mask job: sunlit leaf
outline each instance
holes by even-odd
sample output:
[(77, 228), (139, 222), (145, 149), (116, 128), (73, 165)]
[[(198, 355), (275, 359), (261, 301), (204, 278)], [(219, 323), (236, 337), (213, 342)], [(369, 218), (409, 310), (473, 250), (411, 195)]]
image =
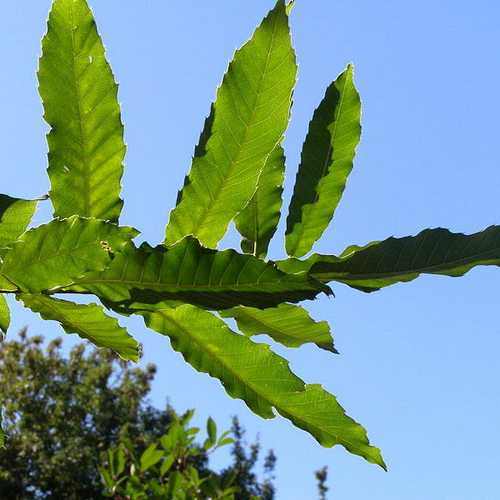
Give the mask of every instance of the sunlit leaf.
[[(4, 276), (0, 274), (0, 291), (4, 293), (9, 292), (14, 292), (18, 290), (17, 286), (10, 281)], [(0, 269), (1, 271), (1, 267), (0, 265)]]
[(97, 347), (108, 348), (112, 350), (125, 360), (139, 361), (139, 344), (130, 336), (125, 328), (121, 327), (116, 319), (106, 315), (102, 307), (95, 304), (78, 304), (63, 300), (52, 298), (43, 294), (20, 294), (18, 298), (22, 301), (24, 305), (33, 311), (39, 313), (43, 319), (58, 321), (66, 332), (78, 334), (81, 338), (89, 340)]
[(97, 31), (93, 16), (85, 0), (54, 0), (48, 21), (48, 29), (43, 41), (38, 73), (39, 89), (45, 110), (44, 118), (52, 128), (47, 137), (49, 148), (49, 163), (48, 172), (51, 182), (50, 197), (54, 206), (54, 215), (60, 217), (67, 217), (74, 214), (114, 221), (118, 220), (123, 202), (119, 197), (125, 147), (117, 93), (118, 88), (109, 65), (105, 57), (104, 47)]
[(18, 238), (27, 228), (35, 212), (37, 206), (38, 200), (26, 200), (15, 198), (5, 195), (0, 195), (0, 253), (6, 253), (3, 249)]
[(208, 312), (189, 305), (184, 305), (175, 309), (165, 308), (153, 311), (142, 311), (147, 326), (170, 337), (173, 349), (180, 352), (193, 367), (220, 380), (230, 396), (244, 400), (252, 411), (264, 418), (274, 418), (275, 410), (299, 427), (310, 433), (324, 446), (342, 445), (351, 452), (360, 455), (370, 462), (385, 466), (379, 450), (370, 446), (364, 429), (347, 415), (334, 397), (316, 385), (306, 386), (303, 381), (292, 373), (286, 360), (272, 352), (268, 345), (254, 343), (249, 339), (230, 330), (225, 323)]
[(243, 251), (261, 258), (266, 256), (268, 247), (279, 223), (282, 200), (283, 185), (285, 170), (285, 160), (283, 148), (279, 144), (269, 157), (260, 176), (257, 190), (248, 204), (235, 220), (236, 228), (243, 238), (241, 245)]
[(265, 334), (288, 347), (298, 347), (307, 343), (315, 343), (321, 348), (331, 351), (336, 352), (328, 323), (325, 321), (315, 322), (302, 307), (289, 304), (282, 304), (274, 308), (260, 309), (242, 306), (219, 312), (222, 317), (235, 319), (239, 328), (245, 335), (250, 336)]
[(99, 271), (104, 269), (110, 264), (112, 252), (120, 251), (138, 232), (128, 227), (121, 227), (99, 220), (82, 218), (74, 216), (67, 219), (56, 219), (49, 223), (30, 230), (22, 235), (6, 254), (0, 272), (22, 291), (29, 292), (37, 292), (61, 286), (69, 285), (76, 279), (91, 271)]
[(154, 443), (147, 448), (141, 456), (140, 461), (140, 468), (142, 472), (146, 471), (160, 461), (164, 455), (164, 453), (162, 450), (158, 450)]
[(236, 52), (220, 87), (199, 145), (196, 150), (191, 169), (179, 198), (177, 207), (172, 211), (166, 234), (166, 244), (171, 245), (188, 235), (194, 235), (206, 246), (214, 248), (225, 233), (229, 223), (247, 204), (256, 191), (259, 177), (270, 154), (281, 140), (288, 124), (292, 93), (296, 77), (296, 62), (292, 47), (285, 2), (278, 0), (276, 6), (267, 16), (249, 41)]

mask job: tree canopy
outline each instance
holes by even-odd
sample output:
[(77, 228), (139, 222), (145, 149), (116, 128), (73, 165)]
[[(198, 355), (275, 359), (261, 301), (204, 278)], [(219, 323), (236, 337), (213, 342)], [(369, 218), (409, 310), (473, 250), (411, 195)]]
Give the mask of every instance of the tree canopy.
[[(3, 418), (6, 435), (6, 446), (0, 450), (0, 498), (8, 500), (103, 498), (104, 488), (99, 467), (106, 459), (109, 450), (117, 447), (126, 440), (138, 456), (152, 444), (160, 440), (171, 424), (180, 418), (172, 407), (166, 404), (163, 408), (157, 408), (148, 401), (157, 367), (150, 364), (143, 368), (132, 367), (108, 350), (91, 349), (80, 343), (67, 352), (60, 337), (46, 344), (41, 336), (28, 337), (24, 330), (18, 339), (0, 343), (0, 375), (3, 381), (0, 394), (4, 409)], [(207, 455), (201, 442), (199, 452), (189, 459), (189, 465), (195, 469), (200, 477), (221, 478), (235, 478), (236, 498), (249, 499), (254, 495), (268, 500), (273, 498), (274, 487), (272, 481), (275, 456), (270, 451), (266, 463), (270, 464), (264, 477), (256, 471), (262, 445), (257, 441), (247, 446), (242, 427), (235, 417), (231, 434), (235, 439), (232, 448), (232, 459), (220, 472), (210, 469)]]

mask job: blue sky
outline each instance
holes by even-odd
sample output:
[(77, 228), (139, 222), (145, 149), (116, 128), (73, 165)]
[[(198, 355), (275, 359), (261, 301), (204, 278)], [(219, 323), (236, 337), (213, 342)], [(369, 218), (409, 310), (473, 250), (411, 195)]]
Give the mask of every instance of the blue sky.
[[(321, 298), (309, 307), (316, 318), (330, 321), (341, 357), (309, 347), (291, 351), (277, 346), (276, 351), (288, 357), (294, 370), (308, 382), (319, 382), (336, 395), (349, 413), (367, 428), (372, 442), (382, 449), (389, 468), (388, 474), (341, 449), (323, 449), (311, 438), (282, 419), (265, 421), (251, 414), (241, 401), (228, 399), (218, 382), (195, 372), (169, 346), (168, 340), (147, 332), (139, 320), (125, 321), (130, 330), (144, 343), (144, 362), (155, 362), (159, 367), (152, 400), (161, 405), (167, 396), (178, 410), (197, 406), (199, 423), (211, 414), (222, 426), (229, 426), (230, 416), (237, 413), (251, 437), (258, 433), (265, 447), (273, 447), (278, 457), (277, 476), (278, 500), (316, 498), (313, 470), (328, 464), (332, 499), (411, 500), (492, 500), (499, 497), (500, 397), (498, 389), (500, 344), (497, 294), (500, 270), (482, 267), (459, 279), (428, 277), (369, 295), (335, 285), (336, 299)], [(350, 61), (356, 65), (356, 81), (363, 100), (363, 138), (346, 192), (332, 225), (315, 249), (326, 253), (337, 252), (348, 244), (416, 233), (423, 228), (440, 226), (469, 233), (500, 222), (498, 136), (500, 65), (498, 56), (500, 4), (491, 0), (451, 1), (298, 0), (291, 20), (300, 67), (291, 124), (285, 144), (289, 163), (285, 194), (289, 200), (301, 147), (310, 117), (328, 84)], [(211, 100), (233, 51), (246, 40), (274, 1), (197, 0), (92, 0), (93, 7), (118, 81), (129, 148), (123, 185), (125, 204), (122, 222), (138, 227), (146, 240), (159, 243)], [(4, 2), (0, 54), (2, 69), (0, 75), (2, 192), (31, 198), (47, 191), (45, 127), (36, 87), (35, 71), (50, 0), (28, 0), (21, 2)], [(32, 334), (61, 335), (56, 323), (42, 323), (36, 316), (15, 308), (13, 328), (29, 323)], [(272, 246), (271, 256), (282, 257), (283, 224)], [(38, 220), (47, 220), (49, 207), (40, 210)], [(225, 244), (237, 246), (236, 238), (228, 237)], [(223, 453), (215, 464), (225, 462)]]

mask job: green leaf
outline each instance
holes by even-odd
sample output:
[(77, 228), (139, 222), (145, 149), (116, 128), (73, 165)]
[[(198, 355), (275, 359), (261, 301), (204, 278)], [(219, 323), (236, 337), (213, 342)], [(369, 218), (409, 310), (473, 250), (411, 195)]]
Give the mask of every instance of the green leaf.
[(103, 481), (105, 485), (108, 489), (112, 489), (115, 483), (112, 478), (110, 472), (103, 467), (98, 467), (99, 472)]
[(100, 271), (107, 267), (111, 260), (111, 252), (119, 252), (137, 233), (133, 228), (121, 227), (99, 220), (82, 218), (74, 216), (67, 219), (57, 219), (24, 233), (6, 254), (0, 272), (22, 291), (33, 293), (71, 284), (75, 280), (90, 271)]
[(17, 286), (15, 285), (11, 282), (4, 276), (0, 274), (0, 292), (4, 293), (13, 292), (17, 291)]
[(298, 347), (307, 343), (315, 343), (321, 348), (337, 353), (334, 347), (329, 325), (326, 321), (316, 322), (309, 315), (306, 310), (301, 307), (288, 304), (282, 304), (274, 308), (259, 309), (241, 306), (219, 312), (222, 317), (235, 319), (240, 330), (247, 336), (266, 334), (276, 341), (288, 347)]
[(35, 312), (39, 313), (43, 319), (58, 321), (66, 332), (78, 334), (81, 338), (90, 340), (97, 347), (111, 349), (123, 359), (137, 362), (140, 357), (140, 346), (128, 333), (125, 328), (121, 327), (116, 319), (108, 316), (104, 312), (102, 307), (95, 304), (78, 304), (63, 300), (52, 298), (43, 294), (30, 295), (21, 293), (18, 298), (22, 301), (25, 306)]
[(311, 434), (324, 446), (342, 445), (348, 450), (384, 467), (384, 463), (378, 449), (370, 446), (364, 429), (344, 413), (335, 398), (316, 385), (308, 386), (290, 371), (287, 361), (271, 351), (268, 345), (254, 343), (249, 339), (230, 330), (224, 322), (207, 312), (190, 305), (184, 305), (175, 309), (164, 308), (153, 311), (142, 311), (147, 326), (158, 332), (169, 336), (173, 347), (196, 369), (220, 380), (230, 396), (244, 400), (252, 411), (264, 418), (275, 417), (274, 409), (298, 426)]
[(44, 118), (52, 128), (47, 137), (49, 149), (49, 163), (48, 172), (51, 183), (50, 197), (54, 207), (54, 216), (67, 217), (74, 214), (117, 222), (123, 203), (119, 196), (126, 147), (123, 140), (123, 128), (117, 96), (118, 86), (115, 82), (111, 69), (105, 57), (104, 47), (97, 31), (93, 15), (85, 0), (54, 0), (48, 21), (48, 29), (42, 43), (42, 55), (39, 63), (38, 80), (45, 113)]
[(212, 446), (216, 443), (217, 437), (217, 429), (215, 421), (210, 417), (209, 417), (207, 421), (207, 432), (209, 440), (210, 441)]
[(263, 21), (250, 40), (236, 52), (221, 85), (201, 139), (201, 144), (197, 147), (190, 172), (179, 198), (177, 207), (172, 211), (166, 234), (166, 245), (172, 245), (188, 235), (194, 235), (206, 246), (214, 248), (225, 233), (229, 223), (248, 203), (256, 191), (259, 177), (270, 154), (281, 141), (288, 124), (292, 93), (296, 79), (296, 69), (295, 55), (292, 47), (285, 2), (278, 0), (276, 6)]
[(161, 246), (154, 248), (144, 245), (140, 249), (130, 246), (121, 253), (116, 255), (108, 269), (103, 272), (87, 274), (83, 278), (76, 280), (64, 291), (95, 294), (108, 303), (114, 303), (114, 307), (131, 307), (134, 302), (143, 303), (157, 303), (163, 301), (173, 301), (175, 305), (185, 302), (216, 310), (229, 308), (241, 304), (256, 307), (271, 307), (285, 301), (294, 302), (313, 298), (322, 292), (330, 293), (329, 288), (305, 275), (298, 276), (281, 273), (272, 262), (265, 262), (252, 256), (239, 254), (233, 250), (218, 251), (202, 247), (197, 240), (188, 237), (172, 247), (168, 248)]
[[(167, 494), (166, 498), (176, 498), (178, 495), (183, 493), (181, 489), (183, 485), (183, 477), (179, 471), (173, 471), (168, 478), (168, 485)], [(182, 495), (180, 498), (182, 499)]]
[(290, 420), (297, 426), (313, 435), (320, 444), (326, 447), (332, 447), (339, 444), (351, 453), (361, 456), (370, 462), (378, 465), (387, 470), (386, 466), (379, 449), (371, 446), (368, 440), (366, 430), (346, 414), (345, 411), (334, 396), (326, 391), (318, 384), (305, 385), (305, 392), (288, 394), (282, 397), (283, 403), (277, 409), (282, 416)]
[(5, 247), (17, 239), (27, 228), (34, 214), (39, 200), (26, 200), (15, 198), (5, 195), (0, 195), (0, 248)]
[(400, 282), (407, 282), (416, 278), (421, 274), (435, 274), (456, 277), (461, 276), (477, 265), (500, 265), (500, 226), (491, 226), (485, 230), (469, 235), (454, 233), (442, 228), (424, 230), (416, 236), (397, 238), (392, 237), (384, 241), (370, 243), (364, 247), (352, 246), (342, 253), (340, 257), (316, 254), (304, 261), (291, 259), (277, 263), (280, 268), (289, 273), (300, 273), (308, 272), (322, 282), (336, 281), (344, 283), (354, 288), (369, 292)]
[(146, 471), (160, 461), (164, 454), (163, 450), (158, 450), (156, 445), (152, 443), (145, 451), (142, 455), (140, 459), (140, 468), (142, 472)]
[(115, 462), (114, 466), (116, 475), (119, 476), (124, 472), (126, 464), (125, 448), (124, 447), (120, 447), (117, 451), (115, 457)]
[(225, 437), (227, 438), (220, 439), (217, 443), (217, 448), (226, 446), (235, 443), (235, 441), (233, 438)]
[(274, 234), (279, 223), (282, 200), (283, 185), (285, 169), (285, 158), (282, 146), (278, 145), (269, 157), (260, 176), (257, 190), (246, 207), (235, 219), (236, 228), (243, 237), (241, 248), (246, 253), (250, 253), (262, 259), (266, 256), (270, 241)]
[(174, 463), (175, 459), (176, 459), (175, 455), (167, 455), (163, 461), (160, 468), (160, 477), (163, 477), (170, 469)]
[(10, 312), (9, 307), (4, 295), (0, 295), (0, 338), (3, 339), (7, 333), (10, 323)]
[(300, 257), (308, 253), (327, 227), (343, 194), (347, 179), (352, 169), (355, 151), (360, 139), (361, 128), (360, 123), (361, 105), (359, 95), (353, 83), (353, 69), (351, 65), (330, 85), (323, 100), (314, 113), (303, 148), (301, 162), (297, 175), (293, 196), (290, 204), (286, 234), (286, 247), (288, 255)]

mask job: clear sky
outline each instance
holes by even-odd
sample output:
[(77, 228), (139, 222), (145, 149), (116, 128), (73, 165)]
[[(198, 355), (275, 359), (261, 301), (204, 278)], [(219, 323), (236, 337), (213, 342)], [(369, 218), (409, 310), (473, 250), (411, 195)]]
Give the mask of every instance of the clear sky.
[[(481, 267), (463, 278), (427, 277), (368, 295), (335, 285), (336, 299), (323, 298), (309, 305), (316, 319), (327, 319), (333, 328), (340, 357), (311, 347), (294, 350), (275, 348), (290, 359), (293, 369), (308, 382), (320, 382), (337, 397), (349, 413), (367, 428), (372, 442), (381, 448), (389, 468), (388, 474), (339, 448), (323, 449), (309, 436), (282, 419), (265, 421), (251, 414), (241, 401), (229, 399), (218, 382), (194, 371), (171, 349), (167, 339), (146, 331), (138, 319), (123, 322), (144, 344), (144, 362), (155, 362), (159, 367), (152, 400), (159, 405), (168, 397), (178, 410), (196, 406), (200, 423), (210, 415), (227, 428), (232, 414), (238, 414), (251, 438), (258, 433), (265, 447), (273, 447), (277, 455), (278, 500), (316, 499), (313, 471), (323, 465), (330, 466), (330, 498), (354, 500), (492, 500), (500, 498), (500, 428), (498, 288), (500, 269)], [(333, 223), (316, 248), (325, 253), (338, 252), (348, 244), (416, 233), (423, 228), (441, 226), (470, 233), (500, 221), (500, 160), (498, 156), (500, 103), (500, 3), (492, 0), (420, 0), (298, 0), (291, 20), (300, 67), (292, 119), (285, 145), (289, 164), (285, 199), (289, 200), (301, 147), (310, 117), (328, 84), (351, 61), (356, 65), (356, 81), (363, 100), (363, 138), (348, 186)], [(125, 205), (122, 222), (138, 227), (150, 242), (160, 242), (209, 105), (233, 51), (247, 39), (274, 0), (140, 0), (91, 0), (120, 88), (128, 149), (123, 187)], [(35, 71), (50, 0), (3, 1), (0, 52), (0, 79), (2, 192), (30, 198), (47, 192), (45, 126), (36, 87)], [(29, 323), (32, 334), (61, 335), (60, 328), (16, 307), (13, 328)], [(283, 224), (272, 245), (271, 256), (282, 257)], [(50, 214), (48, 207), (38, 213), (40, 222)], [(227, 238), (227, 245), (237, 246), (236, 238)]]

